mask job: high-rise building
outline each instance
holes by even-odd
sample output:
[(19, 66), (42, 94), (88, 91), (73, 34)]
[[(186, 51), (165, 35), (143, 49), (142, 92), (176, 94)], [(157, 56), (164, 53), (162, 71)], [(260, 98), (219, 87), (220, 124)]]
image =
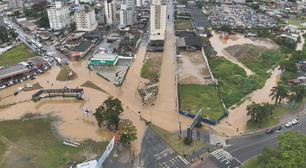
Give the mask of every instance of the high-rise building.
[(14, 9), (19, 8), (23, 8), (23, 1), (21, 0), (9, 0), (9, 6)]
[(95, 16), (95, 11), (92, 9), (87, 5), (81, 5), (78, 10), (75, 12), (74, 17), (75, 17), (76, 29), (79, 31), (92, 31), (96, 29), (97, 27), (97, 22)]
[(142, 4), (142, 0), (136, 0), (136, 6), (142, 6), (143, 2)]
[(133, 25), (135, 21), (134, 17), (135, 13), (135, 4), (134, 0), (123, 0), (122, 3), (120, 13), (120, 26), (123, 27), (127, 25)]
[(150, 8), (151, 17), (150, 18), (150, 40), (164, 40), (165, 36), (166, 27), (167, 15), (167, 4), (165, 1), (157, 0), (153, 0), (151, 5)]
[(105, 16), (106, 24), (110, 24), (110, 25), (115, 23), (117, 22), (116, 15), (116, 11), (115, 13), (116, 7), (116, 3), (114, 1), (110, 0), (105, 0), (104, 5)]
[(70, 18), (69, 14), (70, 12), (68, 6), (62, 6), (61, 1), (55, 1), (55, 8), (54, 6), (48, 9), (47, 10), (49, 20), (50, 28), (52, 29), (59, 30), (63, 28), (68, 27), (70, 23)]

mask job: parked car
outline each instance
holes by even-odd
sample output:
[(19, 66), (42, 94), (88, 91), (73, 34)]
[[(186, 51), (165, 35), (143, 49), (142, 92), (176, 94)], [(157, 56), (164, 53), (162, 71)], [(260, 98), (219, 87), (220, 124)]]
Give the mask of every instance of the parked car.
[(300, 123), (299, 122), (299, 120), (297, 119), (293, 119), (295, 120), (291, 121), (293, 125)]
[(18, 87), (18, 91), (20, 91), (24, 89), (24, 87)]
[(19, 92), (14, 92), (14, 96), (16, 96), (18, 93)]
[(6, 88), (6, 85), (2, 85), (0, 88), (1, 91), (3, 89)]
[(265, 132), (268, 134), (275, 132), (274, 131), (274, 129), (267, 129)]
[(292, 122), (289, 122), (284, 125), (287, 127), (288, 127), (292, 126)]
[(276, 132), (280, 132), (282, 130), (282, 126), (277, 126), (279, 127), (275, 127), (274, 130)]
[(63, 89), (69, 89), (71, 87), (67, 86), (63, 86)]

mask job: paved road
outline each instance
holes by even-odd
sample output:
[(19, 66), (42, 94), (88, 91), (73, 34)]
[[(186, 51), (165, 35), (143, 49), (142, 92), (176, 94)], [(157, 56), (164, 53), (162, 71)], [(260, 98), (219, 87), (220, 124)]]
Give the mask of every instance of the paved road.
[(152, 168), (156, 168), (158, 163), (162, 165), (165, 168), (185, 168), (189, 167), (188, 162), (182, 158), (165, 143), (152, 129), (148, 127), (143, 138), (141, 146), (141, 152), (139, 155), (139, 166), (137, 167)]
[[(224, 158), (223, 159), (220, 157), (220, 153), (212, 153), (209, 157), (205, 158), (203, 162), (201, 162), (196, 166), (197, 168), (210, 166), (209, 165), (209, 163), (213, 162), (219, 166), (221, 168), (228, 168), (229, 164), (231, 167), (235, 167), (239, 165), (238, 163), (242, 163), (253, 157), (258, 155), (262, 153), (263, 146), (267, 146), (273, 148), (277, 146), (277, 142), (276, 139), (279, 133), (275, 132), (271, 134), (264, 134), (266, 133), (246, 137), (242, 137), (228, 140), (229, 147), (226, 147), (224, 150), (233, 157), (233, 161), (232, 162), (227, 164), (226, 160), (222, 161)], [(306, 134), (306, 119), (301, 119), (299, 124), (291, 126), (290, 128), (287, 128), (283, 126), (283, 128), (282, 132), (290, 130), (295, 130), (293, 131), (299, 130), (303, 133)]]

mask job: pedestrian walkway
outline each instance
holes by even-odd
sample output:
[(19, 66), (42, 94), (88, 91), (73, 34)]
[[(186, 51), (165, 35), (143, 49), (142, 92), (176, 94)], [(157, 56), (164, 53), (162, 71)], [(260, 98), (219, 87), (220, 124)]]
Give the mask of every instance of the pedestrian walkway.
[(279, 116), (278, 115), (278, 120), (281, 121), (285, 120), (292, 117), (293, 116), (306, 109), (306, 102), (302, 104), (301, 105), (294, 109), (291, 109), (290, 111)]

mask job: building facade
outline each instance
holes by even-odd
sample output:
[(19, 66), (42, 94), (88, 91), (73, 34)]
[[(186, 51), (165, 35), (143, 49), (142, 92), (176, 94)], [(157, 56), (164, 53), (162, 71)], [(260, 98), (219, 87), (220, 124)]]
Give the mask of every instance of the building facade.
[(75, 19), (76, 27), (78, 31), (92, 31), (96, 29), (97, 27), (97, 22), (95, 16), (95, 11), (92, 9), (87, 5), (82, 5), (79, 10), (76, 11), (74, 15)]
[(21, 0), (9, 0), (9, 6), (14, 9), (19, 8), (23, 8), (23, 1)]
[(134, 0), (123, 0), (122, 3), (120, 13), (120, 26), (123, 27), (124, 27), (128, 25), (133, 25), (135, 21), (134, 14), (135, 16), (135, 5)]
[(50, 28), (53, 29), (58, 30), (62, 29), (66, 27), (69, 27), (70, 22), (70, 18), (69, 14), (70, 12), (68, 6), (63, 6), (61, 5), (61, 1), (56, 1), (55, 3), (55, 7), (52, 7), (48, 9), (47, 10), (49, 20)]
[(109, 25), (113, 24), (117, 22), (116, 15), (116, 3), (114, 1), (110, 0), (105, 0), (104, 4), (105, 18), (106, 24), (110, 24)]
[(167, 15), (167, 3), (163, 1), (159, 0), (153, 0), (151, 5), (150, 8), (151, 17), (150, 18), (150, 31), (151, 29), (150, 36), (150, 40), (164, 40), (165, 36), (166, 27)]

